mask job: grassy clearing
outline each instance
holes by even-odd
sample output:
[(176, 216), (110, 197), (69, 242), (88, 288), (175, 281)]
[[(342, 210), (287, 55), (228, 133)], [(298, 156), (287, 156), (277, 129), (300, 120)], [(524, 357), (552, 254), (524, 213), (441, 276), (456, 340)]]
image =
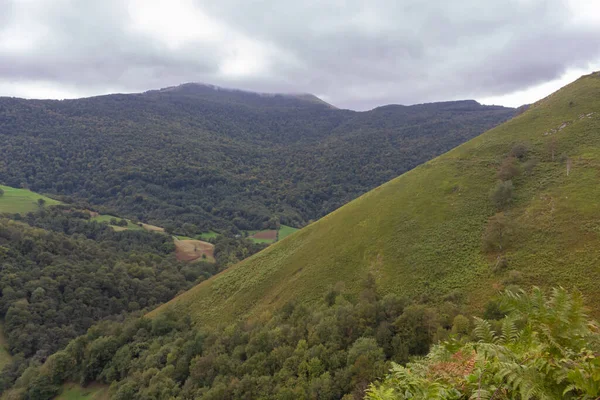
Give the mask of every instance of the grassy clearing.
[(174, 237), (175, 238), (179, 240), (194, 240), (194, 238), (188, 236), (180, 235), (173, 235)]
[(154, 232), (158, 232), (160, 233), (165, 232), (164, 228), (153, 225), (142, 223), (141, 224), (142, 228), (143, 228), (148, 231)]
[[(170, 307), (181, 313), (188, 313), (195, 321), (205, 324), (217, 324), (262, 313), (282, 306), (292, 300), (308, 304), (318, 300), (336, 283), (342, 281), (348, 292), (357, 294), (367, 273), (374, 274), (382, 294), (392, 292), (409, 297), (425, 296), (431, 299), (440, 299), (449, 294), (461, 296), (474, 310), (481, 309), (490, 297), (508, 284), (554, 286), (579, 290), (585, 295), (595, 317), (600, 314), (600, 196), (600, 75), (585, 76), (531, 107), (528, 111), (443, 155), (373, 190), (298, 232), (291, 238), (275, 244), (197, 286), (158, 309), (154, 313)], [(509, 244), (500, 255), (483, 252), (482, 238), (488, 219), (497, 212), (489, 197), (490, 190), (496, 185), (498, 168), (516, 143), (525, 143), (529, 149), (529, 158), (537, 160), (537, 164), (529, 174), (523, 173), (514, 179), (514, 200), (506, 211), (507, 218), (514, 225)], [(495, 269), (498, 255), (506, 259), (506, 266), (500, 270)], [(567, 163), (572, 167), (567, 176)]]
[(0, 371), (5, 365), (9, 364), (12, 358), (10, 354), (7, 349), (7, 344), (3, 329), (3, 324), (4, 323), (0, 322)]
[(41, 198), (45, 200), (45, 206), (49, 206), (61, 204), (61, 202), (25, 189), (19, 189), (6, 186), (0, 185), (0, 189), (5, 193), (0, 198), (0, 213), (19, 213), (24, 214), (35, 211), (39, 208), (37, 201)]
[[(145, 228), (136, 224), (126, 219), (127, 223), (127, 226), (117, 226), (111, 225), (112, 228), (117, 231), (128, 230), (141, 230)], [(100, 223), (104, 222), (110, 225), (110, 220), (114, 218), (119, 222), (122, 218), (110, 215), (99, 215), (91, 218), (90, 220), (95, 221)]]
[(202, 240), (207, 240), (217, 238), (215, 237), (219, 236), (219, 233), (213, 231), (209, 231), (209, 232), (202, 233), (198, 235), (197, 234), (197, 239)]
[(176, 249), (176, 256), (178, 260), (185, 261), (204, 261), (213, 263), (216, 262), (214, 255), (214, 245), (210, 243), (202, 241), (189, 239), (175, 239), (174, 242)]
[(278, 235), (278, 239), (281, 240), (290, 235), (293, 233), (297, 232), (299, 229), (284, 225), (281, 225)]
[(108, 386), (99, 384), (92, 384), (84, 388), (77, 384), (73, 383), (70, 383), (63, 385), (63, 391), (54, 400), (109, 400), (109, 390)]
[(247, 231), (248, 239), (249, 239), (256, 243), (262, 243), (271, 244), (286, 237), (295, 232), (299, 229), (284, 225), (281, 225), (280, 229), (276, 234), (276, 238), (269, 238), (274, 231), (270, 230), (259, 230)]

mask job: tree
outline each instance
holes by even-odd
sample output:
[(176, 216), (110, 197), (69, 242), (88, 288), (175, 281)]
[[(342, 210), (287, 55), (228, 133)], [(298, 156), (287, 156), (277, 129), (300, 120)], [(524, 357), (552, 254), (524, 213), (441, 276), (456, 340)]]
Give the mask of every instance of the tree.
[(46, 202), (46, 200), (42, 198), (39, 198), (37, 201), (37, 205), (41, 208), (43, 208), (45, 206)]
[(513, 231), (512, 223), (504, 213), (498, 213), (489, 219), (483, 235), (483, 247), (485, 251), (504, 251), (508, 246), (512, 237)]
[(1, 198), (4, 194), (4, 191), (1, 187), (0, 189), (0, 196)]
[(509, 181), (501, 181), (497, 183), (495, 187), (490, 193), (490, 199), (497, 209), (501, 209), (505, 207), (511, 203), (513, 196), (514, 187), (512, 181), (508, 180)]

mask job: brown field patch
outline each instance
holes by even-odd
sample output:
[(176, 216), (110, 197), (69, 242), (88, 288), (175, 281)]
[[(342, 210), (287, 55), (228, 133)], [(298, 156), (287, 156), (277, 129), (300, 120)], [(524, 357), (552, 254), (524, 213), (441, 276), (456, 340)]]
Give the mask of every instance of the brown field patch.
[(149, 231), (158, 232), (164, 232), (164, 228), (148, 224), (142, 223), (141, 222), (141, 226), (145, 229)]
[(275, 230), (266, 230), (268, 231), (263, 231), (259, 232), (249, 237), (256, 239), (276, 240), (277, 238), (277, 231)]
[[(194, 261), (200, 261), (204, 260), (210, 262), (215, 262), (214, 255), (214, 245), (210, 243), (198, 240), (181, 240), (175, 239), (174, 242), (176, 249), (176, 256), (178, 260), (191, 262)], [(206, 259), (201, 258), (203, 254), (206, 255)]]

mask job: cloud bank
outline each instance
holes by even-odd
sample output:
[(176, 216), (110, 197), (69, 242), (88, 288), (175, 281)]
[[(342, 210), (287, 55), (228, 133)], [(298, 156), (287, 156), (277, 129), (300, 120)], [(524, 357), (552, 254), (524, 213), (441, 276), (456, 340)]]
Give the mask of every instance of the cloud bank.
[(249, 90), (283, 92), (311, 92), (340, 107), (367, 109), (387, 103), (407, 104), (465, 98), (500, 98), (560, 78), (570, 71), (592, 69), (600, 60), (600, 7), (584, 0), (464, 0), (458, 2), (406, 0), (332, 0), (328, 1), (240, 0), (128, 0), (79, 1), (75, 0), (5, 0), (0, 3), (0, 94), (28, 97), (74, 97), (116, 92), (136, 92), (195, 81)]

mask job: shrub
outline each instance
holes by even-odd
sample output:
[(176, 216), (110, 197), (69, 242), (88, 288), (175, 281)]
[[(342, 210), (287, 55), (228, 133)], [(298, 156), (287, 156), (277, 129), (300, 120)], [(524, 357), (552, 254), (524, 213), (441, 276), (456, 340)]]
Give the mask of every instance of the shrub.
[(511, 150), (510, 155), (520, 160), (522, 160), (526, 158), (528, 152), (528, 148), (525, 144), (521, 143), (517, 144), (515, 144)]
[(489, 219), (483, 235), (483, 247), (485, 251), (502, 251), (506, 249), (510, 243), (512, 237), (513, 231), (512, 223), (504, 213), (498, 213)]
[(503, 182), (498, 182), (494, 189), (490, 193), (490, 199), (495, 206), (499, 209), (503, 208), (510, 204), (513, 198), (514, 187), (512, 181), (508, 180)]
[(537, 159), (532, 158), (532, 159), (527, 160), (523, 165), (523, 169), (526, 174), (529, 175), (532, 173), (533, 169), (537, 166), (538, 162)]
[(509, 156), (503, 161), (497, 174), (498, 179), (502, 181), (507, 181), (519, 175), (520, 171), (518, 163), (517, 158), (513, 156)]

